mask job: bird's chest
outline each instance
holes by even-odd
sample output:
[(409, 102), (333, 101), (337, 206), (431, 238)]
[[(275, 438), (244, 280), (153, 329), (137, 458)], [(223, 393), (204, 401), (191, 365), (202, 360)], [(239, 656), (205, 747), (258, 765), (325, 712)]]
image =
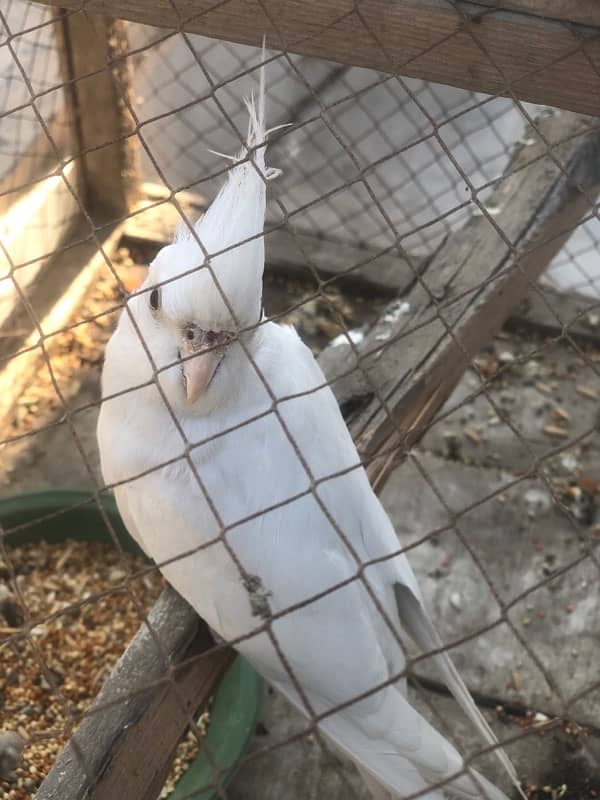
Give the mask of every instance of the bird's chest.
[[(197, 500), (210, 509), (220, 526), (232, 530), (253, 520), (258, 523), (275, 507), (309, 490), (310, 478), (288, 433), (273, 414), (232, 427), (224, 432), (207, 429), (200, 445), (192, 449), (190, 462), (185, 465), (186, 480)], [(168, 479), (178, 480), (177, 470), (167, 470)]]
[(173, 468), (164, 468), (140, 479), (127, 487), (123, 499), (147, 555), (157, 564), (167, 580), (219, 634), (227, 638), (235, 637), (237, 631), (231, 626), (239, 624), (247, 625), (249, 607), (240, 576), (237, 554), (232, 555), (223, 531), (209, 501), (195, 486), (192, 479), (182, 467), (176, 476)]
[(272, 567), (283, 529), (293, 536), (292, 526), (286, 524), (286, 517), (293, 512), (294, 499), (308, 492), (309, 480), (293, 448), (279, 425), (263, 418), (223, 434), (211, 435), (209, 430), (196, 428), (186, 433), (192, 443), (203, 442), (180, 457), (171, 456), (170, 462), (150, 471), (127, 486), (126, 501), (146, 550), (174, 586), (219, 633), (228, 638), (258, 622), (241, 574), (254, 576), (266, 586), (273, 584)]

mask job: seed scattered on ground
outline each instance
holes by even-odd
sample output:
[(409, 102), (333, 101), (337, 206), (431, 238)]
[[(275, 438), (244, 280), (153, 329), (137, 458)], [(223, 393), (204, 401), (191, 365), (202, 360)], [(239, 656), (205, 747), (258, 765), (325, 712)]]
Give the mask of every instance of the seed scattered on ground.
[(576, 391), (581, 395), (588, 398), (596, 400), (599, 398), (598, 392), (594, 389), (590, 387), (582, 385), (576, 385)]
[[(17, 732), (25, 742), (21, 764), (16, 770), (16, 781), (0, 781), (0, 800), (30, 800), (69, 738), (70, 730), (93, 701), (102, 685), (141, 623), (141, 617), (156, 601), (165, 583), (157, 571), (145, 571), (146, 565), (141, 559), (101, 543), (70, 541), (60, 545), (41, 542), (10, 548), (8, 564), (3, 565), (9, 576), (0, 604), (0, 730)], [(191, 732), (180, 744), (162, 796), (166, 798), (198, 751), (198, 742)], [(208, 723), (208, 716), (203, 714), (198, 727), (203, 733)], [(31, 636), (23, 635), (23, 622), (31, 624)], [(20, 592), (15, 591), (11, 577), (16, 578)]]
[(563, 428), (553, 425), (546, 425), (543, 429), (544, 433), (549, 436), (553, 437), (562, 438), (569, 438), (569, 432)]

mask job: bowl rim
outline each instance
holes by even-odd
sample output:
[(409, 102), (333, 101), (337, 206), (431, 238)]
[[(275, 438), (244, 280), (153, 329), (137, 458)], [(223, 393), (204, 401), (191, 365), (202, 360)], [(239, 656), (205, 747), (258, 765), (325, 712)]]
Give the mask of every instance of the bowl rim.
[[(239, 654), (221, 680), (210, 706), (210, 718), (204, 741), (206, 745), (188, 767), (169, 795), (169, 800), (212, 800), (219, 795), (219, 788), (215, 784), (215, 768), (219, 769), (217, 779), (221, 787), (226, 786), (233, 777), (254, 733), (264, 693), (264, 681)], [(26, 529), (34, 524), (39, 526), (58, 513), (73, 514), (82, 510), (95, 512), (101, 519), (94, 491), (75, 489), (45, 489), (0, 497), (0, 524), (5, 525), (10, 518), (19, 517), (20, 521), (12, 533), (8, 524), (7, 546), (11, 547), (27, 541)], [(112, 523), (117, 523), (126, 549), (138, 553), (140, 549), (125, 530), (113, 493), (102, 492), (98, 496), (102, 506)], [(114, 545), (109, 531), (105, 530), (104, 535), (65, 534), (64, 539), (104, 541)], [(28, 526), (22, 519), (31, 514)]]

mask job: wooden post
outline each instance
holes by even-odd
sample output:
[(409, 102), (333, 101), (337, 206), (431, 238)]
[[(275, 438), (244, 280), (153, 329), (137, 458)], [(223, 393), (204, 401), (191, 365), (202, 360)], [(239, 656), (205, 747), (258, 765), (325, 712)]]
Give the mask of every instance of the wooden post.
[(134, 122), (127, 106), (133, 103), (129, 65), (122, 56), (128, 52), (126, 23), (106, 16), (90, 16), (84, 11), (62, 16), (63, 47), (62, 52), (62, 72), (69, 96), (77, 143), (75, 156), (81, 155), (81, 183), (87, 207), (96, 225), (117, 220), (127, 215), (138, 197), (138, 153)]

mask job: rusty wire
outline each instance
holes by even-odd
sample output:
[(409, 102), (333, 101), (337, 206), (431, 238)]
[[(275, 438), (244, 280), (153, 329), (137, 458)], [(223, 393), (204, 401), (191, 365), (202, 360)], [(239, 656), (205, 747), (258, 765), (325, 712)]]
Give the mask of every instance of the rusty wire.
[[(291, 56), (282, 40), (281, 54), (267, 56), (266, 62), (278, 71), (272, 90), (292, 79), (304, 90), (298, 101), (301, 112), (280, 101), (277, 105), (278, 122), (285, 122), (286, 111), (294, 121), (290, 129), (279, 133), (272, 149), (280, 159), (291, 136), (305, 135), (310, 142), (311, 126), (318, 123), (352, 169), (350, 175), (334, 163), (332, 175), (340, 182), (325, 192), (312, 184), (318, 176), (318, 165), (308, 164), (298, 171), (284, 193), (274, 199), (272, 207), (276, 212), (268, 224), (268, 232), (281, 229), (289, 232), (306, 262), (307, 272), (316, 286), (286, 311), (303, 307), (309, 300), (321, 299), (329, 308), (353, 356), (353, 365), (325, 384), (334, 388), (337, 381), (357, 371), (382, 410), (393, 419), (389, 401), (392, 394), (374, 382), (368, 368), (369, 359), (437, 321), (468, 362), (472, 360), (444, 312), (458, 300), (437, 297), (428, 284), (428, 274), (422, 272), (414, 253), (425, 251), (431, 254), (447, 236), (458, 230), (475, 206), (512, 255), (503, 271), (464, 292), (468, 296), (512, 271), (520, 271), (520, 259), (531, 251), (522, 252), (505, 234), (486, 202), (493, 187), (506, 178), (502, 174), (518, 132), (505, 140), (495, 131), (500, 149), (483, 161), (469, 135), (457, 141), (471, 159), (471, 171), (464, 168), (456, 156), (456, 146), (447, 145), (443, 128), (465, 119), (472, 112), (481, 116), (478, 130), (493, 130), (507, 105), (537, 136), (544, 137), (527, 105), (521, 103), (507, 80), (503, 93), (511, 99), (465, 93), (454, 108), (440, 108), (433, 114), (427, 106), (438, 89), (423, 82), (401, 78), (403, 65), (391, 61), (389, 74), (369, 76), (366, 87), (357, 88), (347, 77), (350, 68), (325, 66), (325, 76), (316, 90), (304, 73), (311, 69), (310, 61)], [(124, 97), (135, 126), (129, 134), (139, 140), (145, 163), (169, 190), (167, 202), (173, 206), (195, 236), (207, 263), (194, 269), (207, 268), (220, 291), (206, 252), (177, 196), (178, 191), (201, 188), (211, 193), (228, 169), (205, 153), (197, 138), (210, 142), (212, 136), (222, 137), (225, 130), (234, 151), (244, 144), (240, 78), (250, 78), (262, 61), (255, 51), (211, 42), (184, 32), (187, 20), (180, 16), (175, 2), (172, 7), (179, 19), (177, 30), (154, 32), (146, 39), (132, 26), (134, 44), (126, 55), (143, 68), (146, 60), (159, 52), (164, 64), (175, 49), (189, 59), (185, 69), (170, 68), (159, 73), (159, 83), (149, 85), (159, 102), (162, 92), (184, 84), (192, 97), (172, 108), (142, 116), (131, 101)], [(475, 364), (472, 373), (477, 384), (461, 399), (451, 401), (437, 413), (427, 427), (431, 432), (468, 403), (482, 397), (530, 456), (526, 471), (508, 477), (486, 496), (456, 509), (447, 498), (444, 486), (432, 474), (423, 451), (411, 445), (382, 449), (374, 456), (363, 455), (350, 469), (366, 468), (373, 459), (403, 457), (414, 468), (443, 509), (447, 522), (419, 535), (415, 541), (399, 545), (397, 553), (413, 551), (441, 534), (453, 534), (498, 606), (493, 618), (473, 631), (446, 642), (449, 649), (471, 642), (501, 626), (508, 627), (559, 701), (560, 716), (567, 718), (574, 703), (598, 687), (583, 687), (576, 695), (566, 697), (559, 683), (511, 617), (510, 612), (532, 594), (586, 561), (600, 569), (594, 542), (584, 542), (582, 551), (573, 559), (506, 600), (497, 584), (492, 567), (483, 562), (462, 523), (470, 513), (533, 478), (542, 484), (574, 537), (581, 536), (580, 524), (545, 470), (552, 458), (589, 439), (597, 432), (595, 425), (540, 454), (493, 395), (493, 382), (510, 368), (502, 367), (490, 378)], [(429, 302), (425, 319), (412, 320), (395, 336), (365, 352), (353, 342), (343, 316), (325, 291), (382, 254), (397, 253), (412, 273), (412, 285), (421, 287)], [(320, 484), (346, 473), (349, 469), (315, 478), (279, 411), (282, 402), (320, 390), (322, 386), (286, 398), (276, 397), (245, 346), (247, 356), (273, 403), (265, 414), (275, 414), (306, 473), (307, 488), (340, 538), (340, 543), (355, 561), (357, 573), (325, 591), (273, 614), (232, 644), (263, 632), (267, 634), (305, 707), (307, 719), (304, 729), (287, 740), (270, 744), (243, 758), (246, 761), (283, 747), (310, 733), (325, 747), (317, 725), (324, 718), (399, 680), (400, 674), (343, 704), (317, 715), (272, 629), (273, 622), (356, 580), (361, 582), (405, 654), (407, 666), (402, 675), (411, 674), (431, 653), (415, 656), (406, 651), (393, 622), (379, 602), (364, 570), (382, 559), (363, 562), (316, 491)], [(39, 39), (55, 24), (50, 18), (31, 24), (26, 14), (19, 29), (10, 27), (5, 14), (1, 18), (7, 37), (0, 43), (0, 53), (11, 53), (12, 65), (20, 74), (29, 94), (28, 99), (0, 112), (0, 118), (26, 119), (29, 113), (36, 119), (56, 159), (51, 171), (29, 175), (28, 181), (0, 186), (0, 200), (9, 203), (13, 195), (44, 180), (49, 174), (61, 175), (90, 232), (78, 242), (67, 241), (51, 251), (58, 254), (86, 241), (94, 241), (108, 269), (123, 291), (120, 276), (100, 238), (106, 226), (93, 221), (75, 183), (64, 175), (65, 167), (95, 148), (64, 152), (51, 131), (40, 104), (47, 98), (56, 101), (59, 89), (71, 88), (82, 76), (37, 88), (32, 81), (31, 66), (23, 63), (18, 53), (19, 37), (35, 34)], [(0, 446), (26, 441), (66, 422), (94, 488), (90, 496), (104, 516), (104, 521), (117, 547), (120, 542), (100, 502), (101, 495), (116, 486), (104, 486), (89, 463), (88, 456), (73, 418), (99, 406), (99, 400), (73, 406), (65, 397), (55, 376), (51, 339), (122, 309), (127, 313), (127, 304), (121, 301), (93, 316), (76, 320), (56, 331), (44, 331), (25, 291), (17, 280), (18, 272), (49, 254), (16, 263), (0, 242), (10, 272), (0, 278), (13, 286), (38, 334), (38, 343), (0, 356), (2, 365), (25, 353), (40, 351), (64, 416), (27, 432), (0, 434)], [(183, 454), (177, 458), (187, 463), (219, 526), (218, 536), (157, 566), (185, 558), (217, 542), (223, 543), (243, 579), (248, 575), (226, 535), (232, 530), (304, 495), (296, 495), (227, 525), (221, 519), (193, 462), (194, 449), (252, 423), (264, 415), (254, 416), (202, 442), (189, 441), (173, 410), (171, 418), (181, 437)], [(341, 239), (372, 246), (364, 259), (348, 266), (342, 275), (325, 278), (301, 242), (301, 234), (308, 230), (324, 238)], [(571, 331), (576, 323), (599, 306), (592, 298), (586, 308), (568, 321), (562, 320), (541, 288), (530, 282), (530, 291), (537, 294), (560, 331), (555, 339), (572, 351), (597, 376), (597, 362)], [(345, 106), (352, 104), (368, 117), (369, 107), (364, 102), (371, 89), (383, 86), (397, 104), (387, 116), (370, 120), (371, 127), (363, 135), (353, 135), (351, 123), (342, 124)], [(446, 179), (446, 188), (437, 194), (411, 165), (413, 147), (424, 146), (429, 151), (423, 169), (438, 168)], [(423, 194), (423, 203), (401, 219), (390, 215), (389, 201), (416, 183)], [(414, 125), (414, 136), (401, 146), (388, 135), (385, 127), (398, 114), (409, 120), (417, 113), (426, 124)], [(101, 595), (86, 598), (43, 619), (27, 619), (23, 629), (8, 638), (12, 641), (24, 639), (36, 650), (31, 630), (81, 605), (97, 602)], [(167, 144), (174, 125), (187, 125), (193, 135), (192, 142), (176, 142), (171, 162), (156, 155)], [(461, 4), (447, 2), (491, 64), (505, 78), (477, 34), (477, 26), (470, 25)], [(396, 160), (406, 173), (393, 187), (382, 187), (376, 168), (390, 169)], [(379, 134), (388, 152), (364, 162), (363, 145), (370, 135)], [(2, 548), (12, 579), (18, 589), (7, 545), (25, 525), (2, 531)], [(211, 53), (230, 56), (229, 73), (215, 75), (208, 69)], [(205, 104), (211, 104), (208, 125), (197, 127), (184, 114)], [(568, 179), (573, 180), (556, 153), (557, 143), (545, 141), (545, 155)], [(544, 353), (552, 342), (541, 340), (516, 359), (517, 364)], [(185, 84), (185, 73), (191, 68), (202, 75), (207, 87), (202, 92)], [(580, 51), (586, 54), (586, 41), (573, 32), (574, 48), (555, 57), (554, 64)], [(318, 227), (316, 215), (323, 203), (330, 211), (334, 222)], [(577, 263), (574, 266), (584, 274), (575, 287), (595, 288), (596, 281)], [(342, 210), (344, 193), (360, 197), (357, 211)], [(416, 688), (440, 723), (445, 719), (430, 696)], [(18, 133), (5, 155), (22, 156), (24, 152)], [(198, 166), (198, 175), (191, 177), (180, 167), (183, 156)], [(129, 476), (131, 481), (174, 462), (175, 459), (160, 461), (144, 472)], [(294, 192), (311, 186), (313, 196), (301, 203), (294, 201)], [(584, 222), (598, 223), (595, 197), (588, 197), (591, 211)], [(351, 10), (361, 20), (366, 34), (376, 39), (357, 6)], [(151, 567), (127, 575), (128, 589)], [(483, 748), (465, 759), (467, 768), (491, 748)], [(530, 728), (505, 739), (507, 744), (534, 733)], [(277, 21), (262, 2), (260, 4), (276, 33)], [(71, 732), (78, 719), (65, 702)], [(573, 264), (581, 253), (564, 249), (566, 259)], [(217, 774), (216, 788), (220, 797), (228, 796)], [(314, 151), (328, 158), (317, 136)], [(84, 753), (75, 749), (84, 769), (89, 773)], [(366, 219), (376, 226), (369, 232), (360, 229)], [(157, 369), (153, 363), (153, 380), (171, 365)], [(146, 625), (151, 628), (143, 609), (137, 608)], [(157, 653), (167, 660), (156, 636)], [(468, 200), (461, 199), (458, 187), (464, 187)], [(47, 669), (38, 647), (40, 669)], [(44, 47), (45, 58), (52, 58), (51, 48)], [(171, 672), (167, 679), (176, 687), (176, 680)], [(66, 12), (88, 14), (83, 1), (81, 11)], [(85, 713), (100, 713), (107, 705)], [(187, 711), (190, 726), (196, 723)], [(166, 57), (160, 47), (170, 48)], [(587, 60), (597, 72), (593, 58)], [(224, 294), (222, 298), (235, 318)]]

